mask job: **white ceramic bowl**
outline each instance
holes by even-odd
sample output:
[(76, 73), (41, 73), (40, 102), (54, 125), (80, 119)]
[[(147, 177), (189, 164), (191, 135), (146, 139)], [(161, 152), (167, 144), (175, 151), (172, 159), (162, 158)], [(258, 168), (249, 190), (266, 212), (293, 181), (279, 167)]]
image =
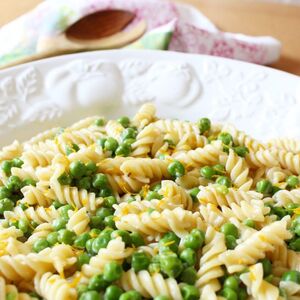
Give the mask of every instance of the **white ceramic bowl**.
[(111, 118), (120, 115), (132, 115), (143, 102), (152, 101), (156, 103), (159, 116), (193, 120), (206, 115), (214, 121), (229, 122), (261, 139), (279, 136), (300, 137), (300, 78), (296, 76), (269, 68), (232, 60), (208, 56), (183, 54), (170, 52), (154, 51), (115, 50), (109, 51), (83, 53), (52, 58), (15, 67), (0, 72), (0, 139), (2, 146), (16, 139), (24, 140), (41, 131), (51, 127), (64, 126), (88, 115), (104, 115)]

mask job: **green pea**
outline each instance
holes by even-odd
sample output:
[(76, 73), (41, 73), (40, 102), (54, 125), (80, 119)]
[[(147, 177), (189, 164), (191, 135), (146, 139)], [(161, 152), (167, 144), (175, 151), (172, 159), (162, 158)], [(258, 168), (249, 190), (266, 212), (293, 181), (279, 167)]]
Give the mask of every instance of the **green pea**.
[(189, 233), (192, 235), (196, 236), (200, 238), (204, 241), (205, 239), (205, 234), (202, 230), (195, 228), (196, 229), (191, 229), (193, 230)]
[(123, 142), (125, 140), (128, 139), (135, 139), (137, 135), (137, 131), (133, 128), (129, 128), (125, 129), (121, 134), (121, 138)]
[(96, 143), (103, 149), (104, 149), (105, 143), (107, 139), (105, 138), (102, 138), (98, 139)]
[(234, 249), (237, 245), (236, 238), (234, 236), (230, 235), (226, 235), (225, 238), (226, 245), (228, 249)]
[(239, 288), (238, 293), (238, 300), (247, 300), (248, 298), (248, 294), (245, 288)]
[(272, 207), (271, 210), (271, 214), (273, 214), (277, 215), (280, 219), (287, 215), (288, 215), (288, 211), (287, 211), (282, 207)]
[(189, 266), (194, 266), (196, 263), (196, 253), (193, 249), (189, 248), (185, 248), (180, 254), (180, 259)]
[(170, 300), (170, 298), (166, 296), (157, 296), (153, 299), (156, 300)]
[(71, 177), (66, 173), (64, 173), (58, 177), (58, 182), (62, 185), (70, 185), (72, 181)]
[(277, 186), (273, 185), (275, 186), (272, 186), (272, 190), (271, 195), (273, 195), (277, 193), (277, 192), (281, 190), (281, 188)]
[(75, 161), (71, 163), (69, 167), (71, 176), (74, 178), (79, 179), (85, 175), (86, 171), (86, 169), (85, 164), (80, 161)]
[(118, 141), (115, 139), (111, 137), (107, 138), (107, 139), (104, 144), (104, 148), (107, 152), (108, 151), (114, 152), (118, 147)]
[(291, 188), (295, 188), (298, 184), (299, 186), (299, 182), (300, 182), (298, 177), (294, 175), (290, 175), (292, 176), (287, 177), (286, 181), (287, 185)]
[(300, 236), (300, 224), (297, 224), (297, 225), (294, 230), (295, 234), (298, 236)]
[(94, 228), (92, 229), (91, 229), (89, 233), (88, 233), (90, 237), (90, 238), (94, 238), (100, 235), (102, 231), (100, 229)]
[(98, 118), (100, 119), (95, 120), (95, 125), (101, 127), (105, 125), (105, 120), (102, 118)]
[(85, 233), (82, 234), (76, 237), (76, 239), (74, 241), (74, 246), (80, 249), (84, 249), (87, 241), (91, 238), (90, 235), (91, 234)]
[(104, 219), (104, 218), (108, 216), (113, 215), (113, 210), (110, 208), (103, 207), (99, 208), (96, 212), (96, 216), (98, 216), (102, 218), (103, 221)]
[(171, 254), (168, 252), (160, 254), (159, 259), (161, 270), (161, 271), (169, 277), (175, 278), (179, 276), (183, 269), (183, 266), (181, 260), (179, 259), (178, 258), (176, 254)]
[(201, 248), (204, 242), (204, 239), (202, 237), (191, 234), (188, 234), (184, 239), (183, 246), (186, 248), (190, 248), (196, 251), (197, 250)]
[(96, 254), (93, 252), (93, 248), (92, 248), (94, 240), (96, 239), (94, 238), (90, 238), (92, 239), (89, 239), (86, 243), (85, 247), (88, 253), (92, 254)]
[(199, 289), (192, 285), (184, 284), (180, 287), (180, 288), (183, 299), (184, 300), (198, 300), (200, 297)]
[(145, 245), (145, 242), (142, 236), (137, 232), (134, 232), (130, 233), (130, 238), (132, 246), (137, 247), (139, 247)]
[(159, 192), (159, 191), (161, 188), (161, 183), (157, 183), (153, 185), (152, 185), (150, 189), (152, 191)]
[(243, 224), (251, 228), (254, 228), (255, 230), (256, 224), (255, 226), (255, 221), (251, 219), (247, 219), (243, 221)]
[(116, 149), (115, 154), (117, 156), (121, 156), (125, 157), (129, 156), (130, 152), (131, 154), (132, 149), (130, 145), (126, 143), (122, 143), (124, 144), (120, 144), (118, 148)]
[(178, 161), (173, 161), (175, 162), (170, 163), (168, 167), (168, 171), (170, 175), (174, 178), (177, 178), (183, 176), (185, 173), (185, 169), (183, 165), (183, 164)]
[(58, 232), (52, 232), (48, 234), (46, 240), (47, 238), (47, 242), (49, 243), (50, 246), (56, 245), (54, 244), (58, 243)]
[(263, 194), (271, 194), (273, 189), (272, 183), (269, 181), (264, 179), (259, 181), (258, 181), (256, 185), (256, 191)]
[(261, 262), (263, 267), (264, 277), (265, 277), (271, 274), (272, 272), (272, 264), (270, 260), (266, 258), (263, 259), (259, 262)]
[(123, 292), (123, 290), (117, 286), (115, 285), (111, 285), (106, 288), (104, 296), (104, 300), (118, 300), (122, 294)]
[(130, 153), (132, 150), (131, 144), (132, 146), (133, 142), (134, 144), (136, 140), (132, 138), (128, 138), (128, 139), (123, 140), (123, 144), (129, 145), (130, 147)]
[(300, 272), (299, 272), (295, 270), (290, 270), (292, 271), (288, 271), (283, 274), (281, 280), (284, 281), (290, 281), (300, 284)]
[(83, 177), (77, 181), (77, 186), (79, 189), (83, 189), (88, 190), (91, 188), (91, 178), (89, 177)]
[(105, 290), (105, 289), (109, 284), (110, 283), (106, 280), (104, 278), (103, 274), (98, 274), (96, 275), (92, 276), (89, 282), (88, 287), (89, 290), (93, 290), (100, 291)]
[(286, 205), (286, 209), (290, 215), (293, 215), (295, 209), (299, 207), (299, 204), (295, 203), (289, 203)]
[(24, 212), (29, 206), (29, 204), (27, 203), (21, 203), (19, 202), (17, 206), (20, 207)]
[(130, 123), (130, 119), (126, 116), (125, 116), (118, 118), (117, 122), (123, 126), (125, 128), (127, 128), (128, 127)]
[(89, 291), (82, 293), (79, 299), (80, 300), (99, 300), (101, 299), (99, 294), (98, 292), (93, 290), (94, 291)]
[(197, 273), (194, 267), (189, 267), (185, 269), (184, 269), (181, 274), (180, 277), (180, 281), (191, 285), (195, 284), (197, 277)]
[(104, 267), (103, 276), (104, 279), (109, 282), (112, 282), (119, 279), (121, 276), (123, 271), (121, 265), (120, 266), (117, 262), (113, 261), (113, 262), (106, 263)]
[(194, 188), (189, 191), (189, 195), (190, 195), (193, 201), (194, 202), (198, 202), (197, 196), (200, 191), (200, 189), (196, 187)]
[(221, 293), (223, 297), (227, 300), (238, 300), (238, 297), (236, 291), (230, 288), (227, 287), (223, 289)]
[(232, 144), (233, 143), (233, 139), (231, 135), (230, 134), (225, 132), (221, 132), (218, 136), (218, 140), (221, 140), (223, 144), (228, 145)]
[(112, 192), (112, 190), (110, 188), (106, 187), (104, 188), (102, 188), (99, 193), (98, 196), (101, 197), (108, 197), (113, 195)]
[(9, 198), (10, 198), (11, 194), (11, 191), (8, 190), (7, 187), (3, 186), (1, 187), (0, 188), (0, 199)]
[(17, 191), (22, 187), (22, 183), (21, 179), (17, 176), (10, 176), (6, 184), (7, 189), (11, 191)]
[(178, 251), (178, 247), (180, 242), (180, 238), (173, 232), (166, 232), (162, 238), (161, 238), (159, 242), (159, 246), (162, 247), (164, 246), (170, 248), (170, 250), (176, 253)]
[(75, 237), (76, 239), (76, 234), (72, 231), (65, 229), (60, 229), (58, 232), (58, 241), (61, 243), (72, 245), (74, 241)]
[(36, 181), (30, 178), (26, 178), (28, 179), (23, 180), (22, 185), (24, 186), (33, 185), (31, 186), (36, 186)]
[(88, 291), (88, 286), (84, 284), (79, 284), (76, 288), (78, 295), (81, 296), (81, 294), (82, 294)]
[(106, 197), (104, 200), (103, 206), (107, 208), (112, 208), (113, 206), (113, 205), (117, 204), (117, 199), (113, 196), (108, 196), (110, 197)]
[(90, 176), (96, 173), (98, 169), (97, 165), (92, 161), (91, 161), (87, 163), (86, 166), (86, 175), (89, 176)]
[(59, 212), (61, 217), (65, 219), (69, 219), (69, 215), (68, 214), (69, 210), (73, 210), (73, 209), (68, 203), (67, 205), (61, 206), (58, 210)]
[(298, 238), (289, 243), (289, 248), (295, 251), (300, 251), (300, 238)]
[(68, 156), (74, 152), (74, 151), (71, 147), (67, 146), (65, 146), (65, 152), (67, 156)]
[(91, 216), (90, 218), (90, 222), (89, 224), (91, 228), (96, 229), (103, 228), (104, 225), (103, 220), (101, 217), (97, 216)]
[(4, 172), (7, 175), (5, 176), (10, 176), (11, 174), (11, 169), (13, 166), (13, 162), (10, 160), (6, 160), (2, 162), (1, 167)]
[(269, 275), (265, 277), (264, 276), (264, 280), (270, 283), (272, 283), (274, 278), (274, 276), (275, 275), (271, 274)]
[(11, 161), (13, 166), (13, 167), (20, 168), (21, 168), (24, 163), (23, 160), (22, 160), (19, 158), (15, 158)]
[(204, 166), (206, 167), (202, 167), (200, 170), (200, 172), (201, 176), (202, 176), (207, 179), (212, 179), (212, 177), (216, 174), (213, 168), (209, 166)]
[(39, 238), (39, 239), (35, 241), (32, 248), (34, 252), (38, 253), (39, 252), (48, 247), (49, 247), (49, 244), (46, 239), (42, 238)]
[(294, 229), (295, 229), (295, 228), (299, 223), (300, 225), (300, 216), (297, 216), (292, 222), (291, 228)]
[(91, 257), (85, 252), (83, 253), (81, 253), (77, 258), (77, 266), (80, 271), (81, 267), (85, 264), (88, 264), (90, 260)]
[(211, 126), (211, 121), (207, 118), (202, 118), (198, 121), (198, 125), (200, 132), (200, 134), (202, 134), (209, 130), (210, 130)]
[(106, 175), (101, 173), (97, 174), (93, 177), (93, 187), (99, 189), (107, 187), (108, 183), (108, 180)]
[(6, 211), (12, 211), (14, 208), (14, 202), (7, 198), (2, 198), (4, 199), (0, 199), (0, 214), (2, 214)]
[(105, 235), (101, 236), (101, 235), (94, 239), (92, 246), (92, 250), (94, 253), (98, 253), (100, 249), (105, 248), (106, 248), (108, 244), (111, 239), (109, 235)]
[(110, 216), (108, 216), (104, 218), (104, 224), (109, 227), (114, 228), (116, 228), (114, 220), (114, 216), (112, 215)]
[(216, 181), (216, 183), (227, 187), (228, 188), (230, 188), (232, 184), (230, 179), (228, 177), (224, 176), (219, 176)]
[(20, 219), (18, 223), (18, 226), (20, 230), (24, 233), (26, 233), (30, 231), (30, 224), (28, 220), (26, 219)]
[(243, 146), (236, 146), (238, 147), (234, 147), (233, 149), (236, 154), (241, 157), (245, 157), (247, 153), (248, 154), (249, 153), (249, 149), (247, 147)]
[(59, 218), (53, 221), (52, 224), (54, 230), (57, 231), (58, 231), (65, 228), (67, 223), (67, 220), (66, 219), (61, 217), (62, 218)]
[(75, 152), (79, 151), (80, 149), (78, 145), (73, 143), (72, 145), (72, 149), (73, 148)]
[(120, 296), (119, 300), (142, 300), (142, 298), (139, 292), (131, 290), (132, 291), (128, 291), (124, 293)]
[(149, 266), (151, 261), (149, 255), (148, 255), (144, 252), (135, 252), (132, 256), (131, 265), (135, 272), (138, 272), (142, 270), (147, 270)]
[(215, 172), (216, 175), (224, 175), (226, 173), (225, 166), (221, 164), (216, 164), (218, 165), (215, 165), (212, 167)]
[(239, 281), (237, 277), (235, 276), (230, 276), (226, 278), (223, 285), (225, 289), (226, 288), (229, 288), (237, 292), (239, 288)]
[(160, 272), (161, 271), (160, 264), (157, 262), (153, 262), (155, 263), (150, 263), (149, 267), (148, 268), (148, 269), (150, 273), (151, 274), (155, 274)]
[(156, 199), (160, 200), (161, 198), (162, 200), (162, 194), (161, 196), (158, 192), (154, 191), (149, 191), (146, 196), (145, 199), (145, 200), (150, 201)]
[(123, 241), (126, 245), (126, 246), (130, 246), (131, 244), (131, 240), (129, 232), (125, 230), (116, 230), (112, 232), (111, 237), (114, 239), (118, 237), (121, 237)]
[(235, 237), (236, 238), (240, 237), (239, 236), (238, 228), (233, 224), (231, 223), (226, 223), (222, 225), (220, 230), (225, 236), (230, 235)]
[(72, 147), (76, 153), (77, 152), (80, 150), (80, 149), (78, 145), (74, 143), (72, 143)]

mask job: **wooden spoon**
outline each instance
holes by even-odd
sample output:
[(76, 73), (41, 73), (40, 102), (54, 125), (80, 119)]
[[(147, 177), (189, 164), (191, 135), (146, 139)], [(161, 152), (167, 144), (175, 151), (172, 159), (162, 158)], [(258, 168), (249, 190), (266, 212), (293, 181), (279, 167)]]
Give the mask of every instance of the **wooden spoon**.
[(103, 11), (99, 11), (84, 17), (69, 27), (65, 32), (68, 39), (73, 40), (90, 40), (99, 39), (105, 37), (110, 36), (122, 30), (134, 19), (135, 15), (129, 11), (119, 10), (107, 10)]
[(11, 66), (35, 60), (58, 55), (69, 53), (92, 50), (114, 49), (123, 47), (133, 42), (139, 38), (145, 33), (147, 26), (145, 21), (141, 21), (133, 28), (127, 31), (122, 31), (135, 17), (133, 13), (122, 10), (107, 10), (94, 13), (84, 17), (69, 27), (61, 34), (55, 37), (50, 37), (40, 38), (37, 45), (37, 53), (4, 66), (3, 67)]

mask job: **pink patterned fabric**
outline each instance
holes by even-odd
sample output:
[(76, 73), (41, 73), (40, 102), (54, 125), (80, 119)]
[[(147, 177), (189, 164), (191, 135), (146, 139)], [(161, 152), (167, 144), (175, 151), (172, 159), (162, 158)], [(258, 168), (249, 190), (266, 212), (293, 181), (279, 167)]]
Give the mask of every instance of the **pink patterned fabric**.
[(192, 53), (198, 53), (218, 56), (246, 61), (259, 64), (267, 64), (273, 61), (273, 54), (274, 48), (270, 46), (260, 38), (256, 38), (255, 40), (244, 41), (243, 39), (239, 39), (234, 35), (221, 32), (211, 32), (207, 30), (199, 28), (179, 20), (176, 25), (172, 40), (169, 46), (169, 50)]
[[(172, 24), (168, 27), (172, 36), (168, 49), (175, 51), (213, 55), (242, 60), (259, 64), (268, 64), (278, 59), (280, 54), (280, 42), (270, 37), (252, 37), (241, 35), (221, 32), (204, 16), (193, 8), (162, 0), (49, 0), (43, 2), (33, 10), (10, 23), (0, 29), (0, 66), (28, 56), (39, 53), (39, 42), (46, 38), (50, 40), (63, 33), (65, 29), (83, 17), (94, 12), (107, 9), (121, 9), (133, 12), (136, 16), (133, 22), (129, 25), (127, 30), (142, 20), (147, 22), (147, 34), (154, 33), (151, 38), (166, 32), (166, 24)], [(140, 43), (144, 47), (147, 43)]]

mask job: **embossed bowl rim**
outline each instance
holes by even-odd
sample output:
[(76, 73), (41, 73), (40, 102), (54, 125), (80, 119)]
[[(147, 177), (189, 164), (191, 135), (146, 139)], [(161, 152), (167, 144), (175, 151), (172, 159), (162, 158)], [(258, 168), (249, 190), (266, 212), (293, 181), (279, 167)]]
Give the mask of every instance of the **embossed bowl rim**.
[[(298, 118), (300, 111), (300, 77), (281, 71), (266, 67), (229, 59), (204, 55), (185, 54), (166, 51), (136, 50), (109, 50), (74, 54), (55, 57), (21, 65), (0, 71), (0, 136), (2, 146), (11, 142), (15, 139), (25, 140), (44, 129), (59, 126), (65, 126), (85, 116), (95, 114), (104, 115), (109, 118), (122, 114), (132, 115), (144, 101), (154, 101), (158, 108), (159, 116), (195, 120), (205, 115), (217, 121), (234, 123), (238, 127), (261, 139), (279, 136), (300, 137)], [(54, 73), (58, 77), (53, 81)]]

